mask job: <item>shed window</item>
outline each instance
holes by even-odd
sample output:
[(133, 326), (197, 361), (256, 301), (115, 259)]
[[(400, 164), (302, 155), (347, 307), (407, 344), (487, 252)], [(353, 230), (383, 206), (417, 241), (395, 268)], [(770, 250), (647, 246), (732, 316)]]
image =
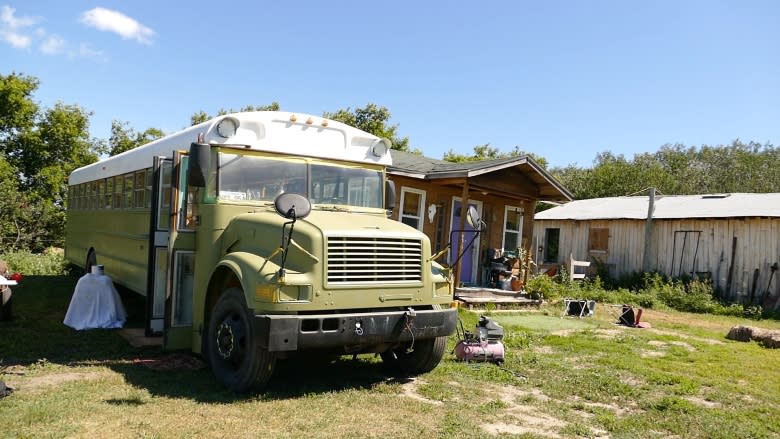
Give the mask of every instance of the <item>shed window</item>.
[(589, 228), (589, 241), (588, 248), (589, 252), (607, 252), (608, 250), (609, 228)]
[(419, 230), (422, 230), (424, 222), (424, 217), (423, 212), (425, 204), (425, 191), (404, 187), (403, 187), (401, 192), (399, 220), (404, 223)]

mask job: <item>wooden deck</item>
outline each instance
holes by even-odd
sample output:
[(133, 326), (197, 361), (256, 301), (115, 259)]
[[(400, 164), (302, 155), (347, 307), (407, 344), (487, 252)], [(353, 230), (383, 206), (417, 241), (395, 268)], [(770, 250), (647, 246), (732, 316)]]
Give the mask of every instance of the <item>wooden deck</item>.
[(543, 300), (529, 299), (525, 293), (484, 287), (460, 287), (455, 290), (455, 299), (461, 302), (468, 307), (481, 306), (491, 303), (495, 305), (499, 308), (503, 306), (510, 307), (538, 307), (543, 304)]

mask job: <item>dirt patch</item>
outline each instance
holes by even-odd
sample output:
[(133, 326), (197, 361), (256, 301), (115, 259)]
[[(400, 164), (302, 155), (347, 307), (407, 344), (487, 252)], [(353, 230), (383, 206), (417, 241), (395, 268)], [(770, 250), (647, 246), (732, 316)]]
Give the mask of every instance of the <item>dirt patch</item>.
[(558, 438), (560, 435), (554, 432), (545, 431), (537, 428), (499, 422), (493, 423), (482, 424), (481, 427), (486, 433), (493, 435), (505, 434), (514, 435), (531, 434), (546, 437)]
[(587, 407), (592, 408), (606, 409), (614, 413), (616, 416), (621, 417), (629, 414), (633, 412), (633, 407), (619, 406), (614, 404), (610, 404), (594, 402), (583, 402), (582, 404)]
[(542, 346), (537, 346), (533, 349), (534, 353), (545, 355), (553, 354), (555, 352), (553, 348), (549, 346), (544, 345)]
[(705, 399), (698, 397), (691, 396), (684, 398), (687, 400), (697, 405), (699, 405), (708, 408), (716, 408), (721, 407), (721, 404), (717, 402), (709, 401)]
[(401, 385), (402, 392), (399, 396), (410, 398), (422, 402), (433, 405), (442, 405), (443, 402), (427, 398), (417, 392), (417, 388), (422, 385), (426, 384), (425, 381), (415, 378), (411, 378), (409, 381)]
[(493, 435), (504, 434), (531, 434), (548, 437), (559, 437), (558, 431), (568, 423), (540, 412), (539, 408), (531, 405), (518, 403), (518, 400), (533, 397), (541, 401), (547, 401), (551, 399), (537, 389), (525, 390), (516, 388), (512, 386), (508, 386), (500, 388), (495, 387), (492, 391), (499, 395), (501, 401), (508, 406), (502, 411), (517, 423), (497, 422), (481, 424), (482, 429), (489, 434)]
[(681, 341), (670, 341), (669, 344), (672, 345), (681, 347), (685, 349), (690, 352), (695, 352), (696, 348), (685, 342)]
[(652, 328), (647, 330), (655, 334), (672, 336), (688, 340), (692, 340), (711, 345), (721, 345), (725, 343), (720, 340), (707, 338), (697, 337), (688, 335), (673, 331)]
[[(597, 329), (592, 331), (598, 337), (608, 339), (613, 339), (625, 333), (625, 329), (614, 328), (616, 329)], [(553, 335), (564, 337), (569, 336), (576, 333), (580, 333), (589, 329), (587, 327), (583, 329), (563, 329), (550, 332), (552, 336)]]
[(654, 358), (661, 357), (665, 355), (665, 352), (661, 351), (644, 350), (640, 350), (640, 357), (643, 358)]
[(17, 382), (9, 383), (14, 387), (16, 391), (20, 391), (39, 390), (46, 387), (55, 386), (65, 383), (74, 381), (91, 380), (97, 379), (106, 375), (98, 372), (66, 372), (64, 373), (54, 373), (31, 377), (26, 378)]

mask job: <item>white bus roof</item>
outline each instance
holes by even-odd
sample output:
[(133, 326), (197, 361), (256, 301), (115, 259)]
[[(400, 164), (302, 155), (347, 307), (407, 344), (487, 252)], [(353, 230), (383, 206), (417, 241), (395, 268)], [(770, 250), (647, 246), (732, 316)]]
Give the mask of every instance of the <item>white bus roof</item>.
[[(236, 113), (220, 116), (169, 135), (144, 145), (75, 170), (69, 177), (69, 185), (78, 184), (102, 178), (126, 173), (152, 166), (154, 156), (170, 157), (175, 150), (189, 150), (190, 144), (198, 141), (198, 137), (203, 134), (202, 143), (243, 146), (255, 150), (372, 164), (391, 165), (390, 146), (389, 142), (385, 144), (378, 137), (342, 123), (316, 116), (306, 114), (286, 112), (262, 111)], [(225, 137), (219, 134), (217, 127), (224, 121), (221, 127), (224, 134), (234, 133)], [(231, 120), (237, 127), (231, 130)]]

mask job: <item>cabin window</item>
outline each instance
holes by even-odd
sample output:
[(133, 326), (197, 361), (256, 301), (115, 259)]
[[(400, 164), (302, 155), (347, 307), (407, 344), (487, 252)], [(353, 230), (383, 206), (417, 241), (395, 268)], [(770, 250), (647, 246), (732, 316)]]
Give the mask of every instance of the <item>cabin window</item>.
[(423, 212), (425, 204), (425, 191), (406, 187), (402, 187), (400, 203), (401, 208), (399, 214), (399, 220), (404, 223), (419, 230), (422, 230), (424, 222)]
[(588, 248), (589, 252), (596, 253), (606, 253), (608, 249), (609, 228), (589, 228), (589, 241)]
[(515, 206), (506, 206), (505, 209), (504, 221), (503, 250), (514, 251), (523, 244), (521, 240), (522, 235), (523, 219), (523, 209)]
[(545, 238), (544, 255), (543, 260), (547, 263), (553, 263), (558, 262), (559, 251), (560, 229), (558, 228), (545, 228)]

